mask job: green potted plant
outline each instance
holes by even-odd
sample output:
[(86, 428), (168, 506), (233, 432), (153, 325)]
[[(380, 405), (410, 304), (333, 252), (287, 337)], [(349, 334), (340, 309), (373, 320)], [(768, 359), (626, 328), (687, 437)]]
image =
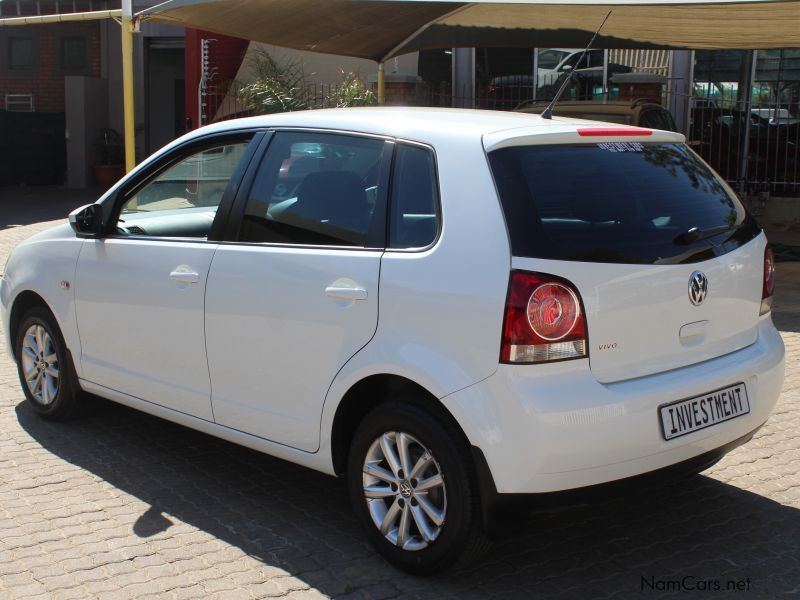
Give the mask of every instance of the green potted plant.
[(124, 160), (122, 138), (116, 130), (104, 127), (99, 133), (94, 143), (94, 161), (93, 170), (96, 184), (103, 189), (108, 189), (124, 175)]

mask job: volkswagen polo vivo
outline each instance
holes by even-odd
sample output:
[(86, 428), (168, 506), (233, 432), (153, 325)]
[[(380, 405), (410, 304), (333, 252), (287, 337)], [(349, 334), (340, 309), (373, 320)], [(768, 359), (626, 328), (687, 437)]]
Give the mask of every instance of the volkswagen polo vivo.
[(374, 547), (391, 562), (413, 572), (435, 572), (483, 550), (493, 507), (503, 498), (583, 489), (664, 471), (699, 472), (748, 439), (766, 421), (783, 385), (784, 347), (769, 314), (774, 281), (772, 256), (763, 233), (726, 184), (673, 133), (569, 119), (463, 110), (367, 108), (296, 113), (224, 122), (191, 132), (149, 158), (95, 203), (71, 213), (69, 223), (34, 236), (13, 250), (2, 279), (2, 319), (27, 401), (44, 418), (63, 419), (76, 414), (88, 392), (323, 472), (346, 477), (356, 516)]

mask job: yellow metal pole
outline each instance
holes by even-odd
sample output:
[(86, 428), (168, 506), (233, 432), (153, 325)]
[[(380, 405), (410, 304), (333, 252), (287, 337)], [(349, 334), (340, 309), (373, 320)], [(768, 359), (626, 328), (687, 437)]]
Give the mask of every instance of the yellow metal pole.
[(378, 105), (385, 105), (385, 76), (384, 63), (380, 62), (378, 66), (378, 78), (377, 85)]
[(125, 165), (126, 172), (130, 172), (135, 167), (135, 122), (134, 89), (133, 56), (133, 23), (132, 0), (122, 0), (121, 33), (122, 70), (123, 80), (123, 102)]

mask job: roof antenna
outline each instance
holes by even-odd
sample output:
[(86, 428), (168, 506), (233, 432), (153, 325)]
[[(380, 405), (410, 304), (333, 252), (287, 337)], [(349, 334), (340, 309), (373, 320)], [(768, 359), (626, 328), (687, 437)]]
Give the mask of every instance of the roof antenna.
[[(541, 118), (550, 120), (555, 106), (571, 81), (574, 74), (575, 74), (576, 68), (569, 69), (569, 74), (556, 93), (553, 99), (541, 114)], [(580, 65), (584, 57), (593, 44), (596, 37), (599, 33), (612, 13), (610, 9), (607, 14), (585, 48), (578, 61), (575, 63), (576, 67)]]

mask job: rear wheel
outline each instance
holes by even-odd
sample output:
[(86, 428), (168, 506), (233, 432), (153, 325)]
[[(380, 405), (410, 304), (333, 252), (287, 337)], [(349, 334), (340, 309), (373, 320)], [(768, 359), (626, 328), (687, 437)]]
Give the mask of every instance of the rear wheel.
[(51, 313), (46, 308), (36, 307), (29, 310), (23, 317), (17, 330), (16, 339), (16, 353), (19, 378), (26, 398), (33, 410), (44, 417), (54, 420), (65, 420), (75, 415), (79, 405), (81, 394), (68, 351), (60, 331)]
[(351, 448), (348, 465), (348, 485), (353, 508), (370, 542), (389, 562), (406, 571), (418, 574), (426, 574), (443, 571), (458, 561), (467, 562), (474, 559), (485, 550), (488, 544), (481, 525), (479, 495), (468, 447), (455, 427), (438, 419), (418, 405), (394, 401), (379, 406), (367, 415), (357, 429)]

